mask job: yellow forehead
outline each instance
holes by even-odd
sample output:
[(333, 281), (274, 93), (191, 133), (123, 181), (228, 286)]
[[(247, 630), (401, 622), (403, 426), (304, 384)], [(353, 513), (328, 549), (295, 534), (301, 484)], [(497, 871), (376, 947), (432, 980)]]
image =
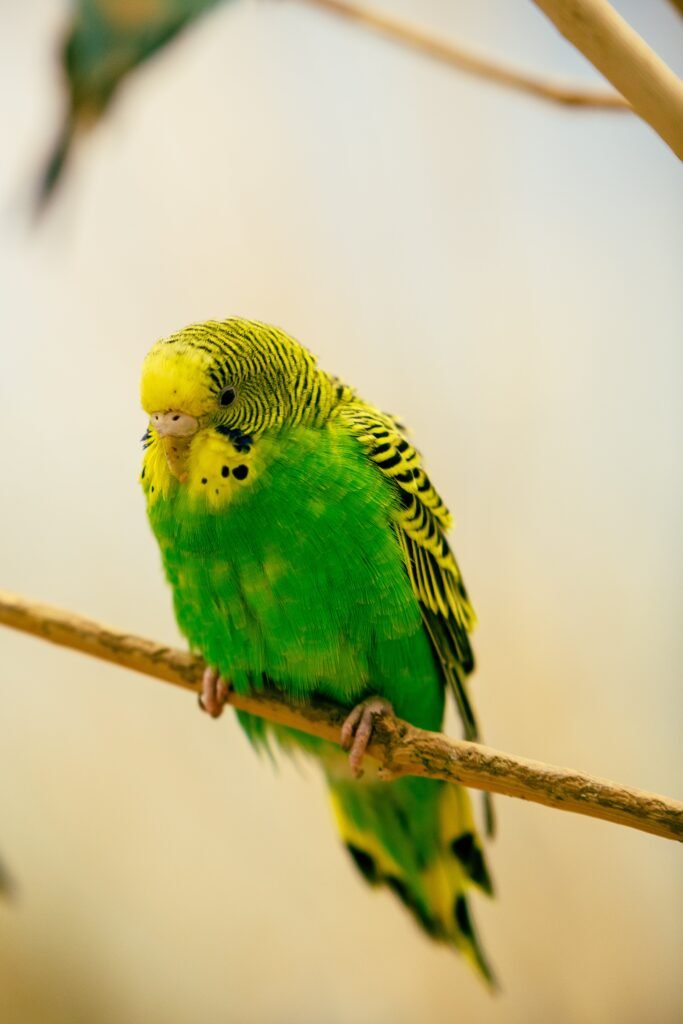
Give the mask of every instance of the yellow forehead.
[(216, 405), (216, 397), (211, 388), (211, 382), (208, 372), (211, 360), (207, 353), (195, 347), (160, 342), (151, 349), (143, 364), (141, 383), (141, 403), (147, 414), (170, 409), (176, 409), (198, 418), (210, 411)]

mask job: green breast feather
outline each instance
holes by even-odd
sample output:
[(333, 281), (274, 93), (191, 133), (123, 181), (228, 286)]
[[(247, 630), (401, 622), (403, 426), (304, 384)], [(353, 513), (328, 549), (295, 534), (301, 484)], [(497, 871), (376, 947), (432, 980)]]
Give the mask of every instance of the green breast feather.
[[(318, 369), (309, 353), (275, 328), (235, 320), (196, 326), (158, 343), (149, 355), (143, 374), (143, 403), (150, 416), (142, 476), (151, 526), (159, 543), (179, 626), (192, 647), (241, 691), (272, 684), (297, 701), (321, 693), (349, 708), (373, 693), (388, 699), (399, 716), (429, 730), (441, 728), (446, 685), (453, 691), (468, 736), (477, 736), (465, 679), (473, 664), (468, 636), (474, 618), (456, 564), (443, 533), (451, 518), (397, 422), (362, 402), (349, 389)], [(466, 791), (429, 780), (407, 779), (390, 784), (351, 779), (339, 749), (241, 715), (242, 724), (256, 742), (272, 735), (285, 746), (298, 745), (318, 757), (328, 778), (339, 829), (357, 867), (369, 882), (390, 887), (430, 935), (460, 949), (488, 979), (491, 975), (472, 923), (465, 891), (473, 884), (490, 893), (491, 884)], [(153, 428), (157, 408), (167, 417), (176, 408), (195, 431), (171, 442)], [(229, 415), (220, 405), (229, 399)]]

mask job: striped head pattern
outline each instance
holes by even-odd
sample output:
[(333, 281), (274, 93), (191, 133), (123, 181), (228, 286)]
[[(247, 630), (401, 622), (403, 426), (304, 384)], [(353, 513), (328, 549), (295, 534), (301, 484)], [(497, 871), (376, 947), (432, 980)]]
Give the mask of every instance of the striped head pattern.
[(234, 318), (219, 322), (210, 321), (188, 327), (158, 342), (148, 354), (143, 367), (141, 397), (143, 407), (150, 417), (152, 429), (182, 437), (207, 427), (219, 427), (254, 437), (274, 426), (303, 423), (314, 425), (325, 421), (339, 401), (349, 391), (317, 367), (315, 358), (301, 345), (278, 328), (252, 321)]

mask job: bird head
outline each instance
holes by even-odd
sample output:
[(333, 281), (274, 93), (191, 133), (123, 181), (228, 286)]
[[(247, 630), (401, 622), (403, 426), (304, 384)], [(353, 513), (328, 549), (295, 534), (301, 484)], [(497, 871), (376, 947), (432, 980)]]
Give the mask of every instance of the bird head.
[(141, 385), (141, 401), (154, 429), (161, 435), (186, 436), (198, 429), (222, 425), (255, 435), (270, 427), (296, 417), (298, 400), (304, 398), (318, 372), (314, 357), (297, 342), (279, 329), (255, 322), (235, 318), (220, 322), (210, 321), (188, 327), (158, 342), (149, 353), (144, 362)]
[(171, 470), (178, 477), (179, 456), (198, 432), (217, 428), (256, 438), (266, 429), (289, 424), (310, 422), (326, 417), (336, 400), (337, 390), (332, 379), (317, 368), (315, 359), (306, 349), (279, 329), (256, 322), (234, 318), (220, 322), (210, 321), (188, 327), (158, 342), (147, 355), (143, 367), (141, 385), (141, 404), (149, 416), (151, 432), (162, 438)]

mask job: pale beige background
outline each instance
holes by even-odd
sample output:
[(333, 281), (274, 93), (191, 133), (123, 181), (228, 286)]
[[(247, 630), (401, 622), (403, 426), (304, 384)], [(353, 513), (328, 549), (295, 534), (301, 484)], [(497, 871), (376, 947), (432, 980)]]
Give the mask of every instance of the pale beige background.
[[(456, 547), (480, 616), (476, 696), (488, 740), (503, 748), (670, 793), (681, 792), (681, 383), (683, 191), (679, 164), (656, 136), (636, 119), (561, 112), (471, 81), (295, 3), (244, 3), (220, 9), (140, 76), (81, 152), (59, 203), (36, 231), (23, 218), (30, 177), (60, 108), (51, 50), (66, 13), (63, 3), (37, 0), (0, 7), (1, 116), (0, 371), (2, 438), (0, 584), (171, 642), (179, 640), (136, 481), (144, 421), (136, 400), (140, 362), (155, 338), (192, 320), (237, 313), (278, 322), (311, 346), (328, 367), (409, 420), (458, 522)], [(366, 891), (337, 847), (315, 772), (257, 761), (231, 718), (216, 724), (200, 716), (191, 698), (162, 685), (4, 631), (0, 633), (0, 849), (20, 888), (16, 903), (0, 906), (0, 1019), (8, 1024), (378, 1024), (423, 1021), (666, 1024), (682, 1018), (683, 873), (674, 843), (501, 798), (499, 837), (491, 853), (500, 899), (476, 910), (505, 991), (493, 1001), (456, 957), (425, 942), (392, 899)], [(384, 2), (535, 69), (594, 82), (597, 78), (527, 2)], [(681, 73), (683, 26), (669, 3), (635, 0), (618, 5)]]

